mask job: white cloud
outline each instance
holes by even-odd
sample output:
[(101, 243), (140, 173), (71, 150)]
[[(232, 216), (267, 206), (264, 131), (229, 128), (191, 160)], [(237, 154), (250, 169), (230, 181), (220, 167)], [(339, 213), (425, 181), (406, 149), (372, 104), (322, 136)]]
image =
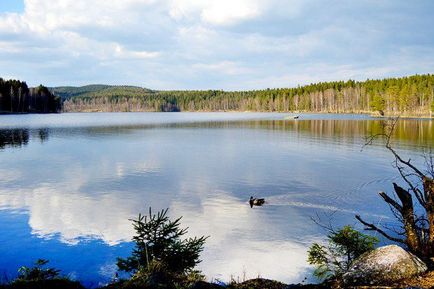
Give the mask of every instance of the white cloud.
[(31, 30), (43, 30), (54, 31), (58, 29), (73, 29), (82, 26), (89, 26), (112, 27), (129, 22), (132, 18), (134, 10), (139, 9), (143, 9), (156, 2), (153, 0), (113, 0), (109, 1), (99, 0), (95, 0), (91, 2), (84, 0), (61, 0), (57, 1), (35, 0), (26, 0), (25, 5), (25, 10), (21, 20), (24, 23), (28, 23)]
[(212, 24), (221, 25), (230, 25), (236, 23), (240, 21), (251, 19), (256, 17), (260, 15), (261, 8), (258, 1), (248, 0), (240, 0), (236, 1), (230, 0), (220, 0), (218, 1), (214, 1), (208, 6), (203, 9), (201, 13), (201, 18), (205, 21)]
[(260, 4), (268, 1), (246, 0), (204, 0), (200, 1), (194, 0), (173, 0), (171, 3), (169, 13), (175, 19), (180, 20), (185, 18), (190, 20), (200, 16), (200, 19), (206, 23), (216, 25), (231, 25), (260, 16), (264, 5)]
[[(100, 33), (106, 33), (113, 29), (130, 29), (132, 25), (138, 29), (143, 29), (146, 22), (140, 23), (141, 17), (147, 14), (139, 11), (143, 11), (156, 1), (150, 0), (130, 0), (124, 1), (118, 0), (106, 1), (98, 0), (90, 2), (85, 0), (62, 0), (58, 1), (34, 0), (27, 0), (25, 3), (25, 10), (23, 14), (8, 14), (4, 17), (0, 17), (0, 36), (3, 34), (8, 35), (13, 34), (33, 36), (31, 41), (37, 40), (45, 41), (48, 47), (52, 41), (61, 44), (61, 49), (65, 46), (74, 50), (80, 49), (85, 50), (92, 50), (98, 45), (111, 45), (116, 42), (115, 40), (105, 41), (100, 41), (94, 37), (92, 38), (86, 36), (88, 31), (94, 29), (102, 29)], [(141, 51), (132, 50), (138, 56), (143, 57), (145, 54)], [(122, 47), (122, 51), (127, 50)]]
[(159, 56), (160, 54), (159, 52), (139, 51), (127, 50), (123, 47), (121, 45), (117, 44), (116, 46), (115, 44), (115, 55), (120, 58), (135, 58), (142, 59), (155, 58)]
[(229, 26), (236, 25), (263, 17), (270, 13), (279, 17), (293, 17), (297, 15), (301, 12), (302, 8), (309, 1), (291, 0), (289, 1), (275, 0), (190, 0), (170, 0), (169, 16), (177, 20), (185, 20), (195, 22), (199, 19), (203, 23), (218, 26)]
[(216, 73), (221, 73), (229, 75), (234, 75), (245, 74), (251, 72), (251, 70), (235, 62), (229, 61), (221, 61), (223, 62), (211, 63), (207, 64), (203, 63), (193, 64), (193, 68), (201, 70), (209, 71), (213, 71)]
[[(56, 1), (40, 0), (26, 0), (24, 13), (0, 13), (0, 76), (13, 76), (25, 80), (31, 85), (42, 83), (49, 85), (80, 85), (92, 83), (131, 84), (158, 89), (247, 89), (294, 85), (329, 80), (334, 76), (345, 79), (355, 76), (359, 79), (432, 72), (432, 62), (429, 58), (432, 52), (434, 44), (429, 40), (434, 33), (430, 23), (429, 7), (416, 7), (404, 2), (386, 2), (376, 9), (371, 2), (349, 4), (336, 1), (326, 3), (296, 0), (109, 0), (60, 0)], [(316, 71), (311, 69), (323, 65), (329, 68)], [(399, 34), (395, 33), (396, 24), (403, 28)], [(413, 13), (404, 13), (406, 7)]]
[(173, 18), (177, 20), (181, 20), (184, 18), (189, 18), (191, 14), (196, 13), (202, 9), (203, 5), (204, 4), (200, 2), (202, 1), (182, 0), (174, 0), (170, 2), (169, 15)]

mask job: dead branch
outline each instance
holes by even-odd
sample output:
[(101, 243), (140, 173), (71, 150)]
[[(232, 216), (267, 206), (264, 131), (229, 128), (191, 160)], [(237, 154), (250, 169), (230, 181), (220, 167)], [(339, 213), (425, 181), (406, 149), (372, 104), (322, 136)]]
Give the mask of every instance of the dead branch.
[(402, 213), (402, 209), (403, 209), (401, 205), (396, 202), (396, 201), (391, 198), (384, 192), (380, 192), (379, 194), (384, 200), (387, 203), (397, 210), (398, 212)]
[(405, 244), (405, 241), (402, 239), (396, 238), (391, 236), (384, 231), (373, 224), (365, 222), (360, 216), (361, 215), (356, 215), (355, 218), (366, 227), (365, 230), (370, 230), (375, 231), (379, 233), (388, 239), (392, 241), (400, 243)]

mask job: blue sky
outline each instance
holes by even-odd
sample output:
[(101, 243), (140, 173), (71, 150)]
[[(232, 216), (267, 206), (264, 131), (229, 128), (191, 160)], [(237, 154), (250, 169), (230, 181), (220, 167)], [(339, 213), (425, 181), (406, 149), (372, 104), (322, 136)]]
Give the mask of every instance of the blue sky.
[(2, 0), (0, 6), (0, 13), (5, 12), (23, 12), (24, 10), (24, 1), (22, 0)]
[(99, 83), (136, 85), (156, 89), (217, 89), (236, 90), (275, 87), (290, 87), (319, 81), (378, 78), (434, 72), (434, 1), (426, 0), (409, 1), (399, 0), (321, 1), (315, 0), (62, 0), (0, 0), (0, 77), (24, 79), (31, 85), (42, 83), (49, 86)]

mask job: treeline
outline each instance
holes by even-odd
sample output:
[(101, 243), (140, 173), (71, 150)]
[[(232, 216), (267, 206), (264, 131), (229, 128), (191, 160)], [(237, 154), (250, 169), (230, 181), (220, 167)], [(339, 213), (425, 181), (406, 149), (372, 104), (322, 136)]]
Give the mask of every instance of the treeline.
[[(219, 90), (197, 91), (154, 91), (137, 87), (131, 87), (113, 86), (76, 95), (65, 100), (64, 105), (64, 111), (276, 111), (287, 112), (291, 111), (343, 113), (376, 112), (394, 114), (430, 115), (434, 109), (434, 75), (427, 74), (398, 78), (390, 78), (381, 80), (324, 82), (293, 88), (271, 89), (247, 91), (225, 91)], [(62, 90), (63, 93), (67, 94), (64, 88), (53, 88), (54, 92)]]
[(0, 113), (49, 113), (60, 112), (62, 103), (60, 97), (56, 96), (50, 92), (48, 88), (41, 85), (35, 88), (29, 88), (26, 83), (18, 80), (5, 80), (0, 77)]

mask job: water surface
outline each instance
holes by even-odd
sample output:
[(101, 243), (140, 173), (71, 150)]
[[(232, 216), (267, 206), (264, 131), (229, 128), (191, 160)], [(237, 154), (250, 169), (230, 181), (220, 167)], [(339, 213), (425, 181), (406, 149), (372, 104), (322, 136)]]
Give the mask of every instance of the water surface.
[[(171, 216), (183, 216), (182, 224), (189, 227), (190, 235), (209, 235), (200, 266), (209, 279), (223, 279), (263, 276), (287, 282), (298, 282), (311, 273), (306, 261), (306, 250), (312, 242), (323, 239), (324, 231), (310, 220), (313, 215), (332, 216), (336, 225), (355, 224), (354, 213), (359, 213), (369, 219), (385, 224), (394, 224), (387, 207), (380, 201), (377, 192), (381, 190), (391, 191), (391, 181), (398, 181), (396, 172), (391, 165), (392, 157), (379, 143), (361, 150), (367, 136), (381, 132), (383, 121), (361, 115), (301, 115), (300, 120), (282, 120), (289, 114), (269, 113), (120, 113), (72, 114), (0, 116), (0, 271), (12, 278), (21, 265), (27, 265), (37, 258), (45, 258), (65, 273), (88, 284), (104, 283), (111, 279), (116, 269), (116, 256), (127, 256), (131, 250), (132, 227), (128, 220), (152, 207), (155, 211), (169, 207)], [(402, 154), (419, 160), (424, 148), (434, 148), (434, 125), (430, 120), (400, 120), (393, 142)], [(246, 202), (251, 195), (265, 197), (268, 203), (263, 207), (251, 209)]]

